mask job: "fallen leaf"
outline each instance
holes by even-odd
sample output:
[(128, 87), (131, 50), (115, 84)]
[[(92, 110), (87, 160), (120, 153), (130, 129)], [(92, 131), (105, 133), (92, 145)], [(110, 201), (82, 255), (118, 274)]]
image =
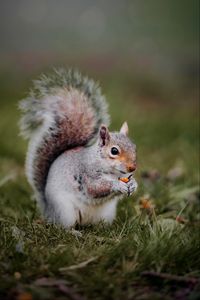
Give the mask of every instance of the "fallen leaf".
[(32, 300), (33, 299), (31, 294), (27, 292), (23, 292), (25, 293), (22, 293), (17, 296), (17, 300)]
[(151, 199), (150, 201), (150, 197), (149, 195), (145, 195), (143, 196), (139, 199), (140, 209), (142, 209), (152, 211), (155, 207), (155, 206), (152, 201)]

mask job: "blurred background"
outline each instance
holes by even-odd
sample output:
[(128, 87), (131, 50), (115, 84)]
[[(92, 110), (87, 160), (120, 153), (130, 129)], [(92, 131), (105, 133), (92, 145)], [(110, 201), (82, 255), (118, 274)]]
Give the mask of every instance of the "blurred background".
[(48, 72), (54, 67), (75, 67), (85, 74), (98, 80), (109, 102), (112, 119), (111, 128), (117, 129), (125, 119), (129, 122), (130, 133), (138, 145), (141, 168), (154, 167), (161, 169), (167, 169), (177, 164), (188, 164), (188, 172), (194, 173), (193, 167), (197, 169), (198, 161), (198, 118), (199, 26), (199, 0), (170, 0), (166, 1), (152, 0), (99, 1), (35, 0), (10, 0), (0, 2), (0, 35), (1, 39), (0, 50), (0, 154), (2, 161), (1, 168), (12, 161), (23, 164), (26, 144), (18, 137), (17, 122), (19, 118), (17, 107), (18, 101), (27, 95), (32, 79), (36, 78), (41, 72)]

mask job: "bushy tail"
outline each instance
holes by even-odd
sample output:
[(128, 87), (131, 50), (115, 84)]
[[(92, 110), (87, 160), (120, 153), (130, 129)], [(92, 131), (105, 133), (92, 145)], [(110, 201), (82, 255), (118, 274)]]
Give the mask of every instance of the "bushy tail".
[(20, 102), (20, 108), (23, 113), (20, 123), (21, 134), (25, 137), (29, 139), (29, 148), (27, 153), (26, 166), (26, 171), (28, 179), (37, 194), (43, 197), (47, 177), (49, 169), (52, 163), (60, 154), (66, 150), (79, 146), (87, 145), (92, 142), (97, 135), (99, 128), (102, 123), (108, 125), (109, 121), (109, 117), (107, 113), (107, 105), (105, 99), (102, 95), (99, 87), (94, 81), (82, 76), (78, 71), (58, 69), (54, 71), (50, 76), (42, 75), (38, 80), (34, 81), (30, 96)]

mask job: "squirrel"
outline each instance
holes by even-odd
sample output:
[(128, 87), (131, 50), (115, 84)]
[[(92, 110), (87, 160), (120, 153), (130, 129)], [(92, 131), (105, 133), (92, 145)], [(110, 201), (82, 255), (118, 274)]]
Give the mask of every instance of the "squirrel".
[[(50, 222), (59, 224), (67, 228), (80, 224), (97, 223), (101, 221), (111, 224), (116, 215), (117, 202), (125, 195), (130, 195), (136, 190), (137, 184), (132, 175), (136, 168), (136, 146), (128, 137), (128, 126), (125, 121), (119, 132), (110, 132), (108, 128), (110, 118), (107, 112), (107, 103), (97, 83), (87, 77), (82, 76), (77, 70), (58, 69), (53, 71), (50, 75), (41, 75), (38, 80), (33, 81), (33, 86), (28, 97), (20, 102), (19, 107), (23, 114), (20, 120), (20, 131), (24, 138), (29, 139), (29, 142), (25, 166), (27, 179), (34, 191), (38, 203), (45, 218)], [(129, 180), (119, 180), (122, 176)]]

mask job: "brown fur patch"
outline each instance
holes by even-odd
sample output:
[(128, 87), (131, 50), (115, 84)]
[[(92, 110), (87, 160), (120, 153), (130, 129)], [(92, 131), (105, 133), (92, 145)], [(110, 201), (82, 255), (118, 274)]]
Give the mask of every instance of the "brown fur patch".
[(123, 162), (126, 166), (128, 171), (129, 167), (131, 167), (136, 161), (136, 153), (132, 154), (134, 153), (128, 153), (130, 152), (125, 153), (124, 150), (119, 156), (119, 157), (115, 159), (120, 160), (118, 161)]
[(97, 133), (98, 129), (96, 125), (95, 116), (95, 112), (83, 94), (76, 90), (69, 90), (65, 89), (60, 92), (58, 100), (54, 107), (52, 112), (56, 121), (54, 128), (51, 128), (48, 133), (44, 137), (44, 141), (41, 147), (37, 151), (37, 155), (34, 162), (34, 179), (36, 186), (40, 191), (44, 190), (49, 169), (53, 161), (62, 153), (66, 150), (87, 144), (93, 136)]
[(103, 182), (103, 185), (102, 183), (98, 185), (92, 184), (94, 185), (90, 184), (87, 183), (87, 190), (88, 194), (94, 198), (102, 198), (107, 196), (110, 195), (111, 191), (111, 186), (109, 182)]

